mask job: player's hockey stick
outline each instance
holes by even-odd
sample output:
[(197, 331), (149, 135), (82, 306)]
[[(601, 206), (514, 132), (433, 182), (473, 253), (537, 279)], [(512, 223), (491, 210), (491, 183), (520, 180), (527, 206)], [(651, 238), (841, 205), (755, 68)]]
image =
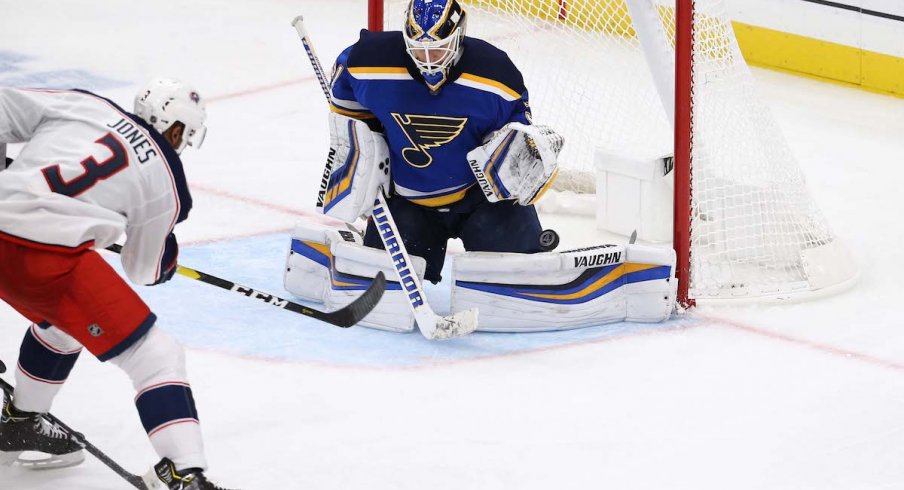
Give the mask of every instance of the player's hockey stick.
[[(261, 300), (269, 305), (305, 315), (330, 324), (344, 328), (353, 326), (366, 316), (378, 303), (385, 290), (385, 277), (383, 273), (379, 272), (367, 290), (353, 302), (338, 310), (331, 312), (322, 312), (268, 293), (263, 292), (202, 272), (179, 265), (177, 265), (177, 273), (186, 277), (196, 280), (255, 299)], [(122, 247), (115, 243), (106, 249), (121, 254)]]
[[(465, 335), (474, 331), (478, 325), (478, 310), (474, 308), (456, 313), (445, 317), (436, 314), (429, 305), (421, 283), (411, 265), (412, 263), (387, 205), (381, 188), (377, 194), (373, 212), (373, 219), (384, 245), (399, 276), (401, 285), (407, 293), (408, 303), (422, 334), (427, 338), (433, 340), (443, 340)], [(331, 97), (327, 82), (318, 57), (314, 51), (304, 24), (302, 16), (297, 16), (292, 22), (307, 53), (327, 101), (331, 103)], [(318, 200), (322, 206), (322, 198), (325, 194), (329, 177), (331, 159), (328, 160)]]
[[(86, 451), (129, 483), (136, 488), (140, 490), (148, 490), (142, 478), (126, 470), (95, 446), (88, 441), (82, 434), (75, 431), (61, 421), (50, 413), (40, 415), (49, 423), (56, 425), (70, 435), (73, 441), (83, 446)], [(6, 393), (8, 397), (12, 398), (14, 390), (13, 386), (9, 384), (0, 377), (0, 388)], [(0, 373), (5, 372), (6, 368), (0, 361)]]

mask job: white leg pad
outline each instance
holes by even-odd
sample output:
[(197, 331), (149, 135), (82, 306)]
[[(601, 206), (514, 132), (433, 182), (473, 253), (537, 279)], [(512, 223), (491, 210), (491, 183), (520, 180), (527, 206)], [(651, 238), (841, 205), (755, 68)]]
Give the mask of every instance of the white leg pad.
[[(389, 331), (404, 332), (413, 332), (415, 325), (414, 317), (409, 308), (406, 294), (399, 283), (398, 276), (387, 253), (382, 250), (365, 247), (359, 235), (348, 231), (309, 222), (301, 222), (293, 230), (287, 260), (284, 282), (287, 291), (304, 299), (323, 303), (330, 310), (343, 307), (361, 295), (378, 272), (382, 271), (387, 277), (386, 291), (377, 305), (358, 325)], [(426, 264), (423, 258), (413, 256), (414, 268), (419, 278), (423, 279)]]
[[(676, 256), (674, 250), (654, 247), (635, 245), (627, 245), (626, 250), (626, 264), (627, 272), (625, 288), (626, 292), (626, 321), (635, 322), (655, 323), (667, 320), (675, 309), (678, 281), (675, 277)], [(646, 265), (668, 266), (670, 270), (668, 278), (658, 277), (656, 268), (642, 269)]]
[(675, 303), (676, 281), (674, 277), (675, 254), (673, 250), (633, 245), (608, 245), (572, 251), (525, 254), (478, 252), (466, 253), (455, 258), (453, 265), (452, 311), (475, 307), (480, 308), (480, 331), (521, 332), (571, 329), (622, 321), (658, 322), (669, 318)]
[(332, 263), (332, 257), (329, 244), (333, 241), (343, 240), (338, 229), (316, 223), (301, 222), (292, 230), (290, 246), (287, 253), (286, 266), (284, 276), (284, 286), (287, 291), (305, 300), (323, 303), (330, 287), (330, 274)]

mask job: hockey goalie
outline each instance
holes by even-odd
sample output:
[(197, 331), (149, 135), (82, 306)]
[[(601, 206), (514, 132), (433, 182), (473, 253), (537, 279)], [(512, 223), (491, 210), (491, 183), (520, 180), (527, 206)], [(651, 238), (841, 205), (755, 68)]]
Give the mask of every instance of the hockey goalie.
[[(542, 228), (534, 206), (556, 177), (563, 138), (550, 128), (532, 123), (527, 91), (519, 71), (505, 53), (485, 41), (465, 36), (467, 16), (458, 0), (414, 0), (409, 3), (403, 31), (362, 32), (359, 40), (340, 54), (332, 70), (330, 126), (332, 168), (323, 197), (323, 213), (349, 223), (370, 215), (377, 192), (383, 192), (419, 279), (439, 283), (449, 238), (460, 238), (466, 251), (452, 261), (452, 311), (476, 308), (481, 312), (478, 330), (516, 332), (568, 329), (619, 321), (657, 322), (669, 318), (675, 304), (674, 251), (635, 245), (605, 245), (558, 253)], [(294, 229), (284, 279), (288, 292), (337, 308), (362, 292), (378, 271), (398, 278), (372, 219), (362, 237), (349, 230), (304, 222)], [(406, 333), (416, 326), (403, 286), (390, 280), (382, 300), (361, 325)]]

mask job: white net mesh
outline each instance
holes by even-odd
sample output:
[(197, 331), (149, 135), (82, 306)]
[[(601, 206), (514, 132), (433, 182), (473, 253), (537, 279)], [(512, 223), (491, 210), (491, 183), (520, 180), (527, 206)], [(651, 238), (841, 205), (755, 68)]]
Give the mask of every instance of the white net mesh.
[[(692, 175), (691, 296), (699, 299), (772, 295), (783, 297), (849, 279), (855, 272), (805, 187), (805, 181), (775, 121), (755, 91), (753, 79), (738, 46), (722, 0), (697, 0), (695, 4)], [(594, 152), (598, 147), (615, 154), (668, 155), (673, 149), (673, 132), (668, 89), (674, 83), (674, 0), (631, 0), (630, 8), (623, 0), (463, 0), (468, 13), (468, 35), (484, 39), (506, 51), (524, 75), (535, 122), (550, 125), (566, 137), (566, 145), (560, 157), (563, 170), (558, 189), (593, 192)], [(407, 0), (385, 0), (385, 29), (396, 30), (402, 26)], [(651, 32), (662, 39), (641, 45), (637, 32)], [(629, 12), (645, 17), (646, 27), (635, 25)], [(817, 257), (846, 263), (837, 265), (816, 264)]]

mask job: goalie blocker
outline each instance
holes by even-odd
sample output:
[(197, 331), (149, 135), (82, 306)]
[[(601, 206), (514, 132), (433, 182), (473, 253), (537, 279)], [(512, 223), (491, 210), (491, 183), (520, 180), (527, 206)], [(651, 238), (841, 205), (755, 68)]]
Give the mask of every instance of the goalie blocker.
[(331, 112), (329, 116), (329, 124), (331, 141), (327, 165), (331, 170), (323, 200), (322, 213), (346, 222), (353, 222), (361, 216), (370, 214), (379, 188), (389, 189), (390, 164), (388, 147), (383, 136), (370, 130), (365, 122)]
[[(414, 330), (414, 316), (408, 306), (407, 293), (398, 280), (398, 274), (385, 251), (364, 246), (361, 237), (355, 233), (314, 223), (300, 222), (293, 230), (285, 269), (284, 284), (287, 291), (304, 299), (323, 303), (330, 309), (340, 308), (358, 297), (366, 290), (377, 273), (382, 271), (387, 278), (386, 289), (379, 303), (358, 325), (396, 332), (409, 332)], [(412, 256), (413, 267), (419, 278), (423, 278), (425, 267), (424, 259)]]
[(604, 245), (579, 250), (524, 254), (477, 252), (463, 254), (454, 260), (453, 271), (452, 310), (476, 307), (480, 310), (480, 331), (511, 332), (525, 332), (569, 329), (622, 321), (645, 322), (659, 322), (668, 319), (674, 309), (677, 281), (674, 276), (675, 254), (674, 250), (635, 245)]

